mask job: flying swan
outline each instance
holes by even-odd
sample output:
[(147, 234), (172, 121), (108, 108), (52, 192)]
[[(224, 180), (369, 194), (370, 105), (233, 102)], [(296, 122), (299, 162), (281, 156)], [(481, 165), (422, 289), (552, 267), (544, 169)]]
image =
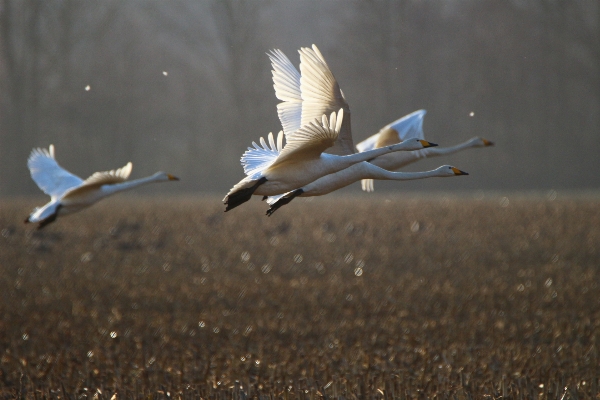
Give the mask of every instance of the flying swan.
[[(357, 144), (356, 147), (359, 152), (366, 151), (383, 146), (397, 143), (412, 138), (425, 139), (422, 126), (426, 110), (418, 110), (399, 119), (385, 126), (376, 134)], [(394, 171), (423, 158), (452, 154), (465, 149), (483, 147), (494, 146), (493, 142), (479, 137), (475, 137), (467, 141), (451, 147), (440, 147), (424, 149), (419, 151), (387, 154), (370, 161), (373, 164), (387, 170)], [(374, 185), (373, 178), (369, 178), (361, 180), (362, 190), (369, 192), (374, 191)]]
[[(391, 146), (383, 153), (370, 153), (365, 157), (354, 153), (350, 121), (350, 110), (342, 91), (318, 48), (314, 44), (311, 48), (303, 48), (299, 49), (300, 59), (300, 74), (281, 50), (272, 50), (268, 55), (271, 61), (274, 86), (276, 97), (282, 102), (277, 105), (278, 114), (283, 130), (279, 133), (276, 145), (272, 133), (268, 136), (270, 147), (265, 140), (261, 138), (262, 147), (253, 142), (254, 148), (249, 147), (241, 160), (247, 177), (234, 186), (223, 200), (228, 211), (249, 200), (254, 195), (270, 196), (284, 193), (298, 188), (325, 175), (341, 170), (356, 163), (368, 160), (379, 155), (402, 150), (407, 151), (437, 146), (424, 140), (417, 140), (399, 147)], [(284, 134), (286, 139), (286, 147), (282, 146)]]
[(58, 216), (73, 213), (88, 207), (102, 199), (113, 194), (140, 186), (148, 183), (178, 180), (180, 179), (164, 172), (158, 172), (151, 176), (131, 181), (127, 181), (132, 169), (132, 162), (127, 163), (124, 167), (109, 171), (97, 172), (84, 180), (62, 168), (55, 159), (54, 146), (50, 145), (48, 149), (36, 148), (32, 150), (27, 163), (32, 178), (41, 190), (52, 198), (49, 202), (41, 207), (37, 208), (25, 219), (25, 223), (39, 223), (38, 230), (55, 221)]
[(283, 132), (279, 132), (276, 144), (271, 132), (268, 136), (269, 144), (261, 137), (261, 145), (253, 143), (240, 159), (247, 177), (243, 179), (232, 188), (223, 200), (228, 211), (242, 204), (250, 199), (252, 195), (271, 196), (285, 193), (303, 186), (321, 177), (344, 169), (354, 164), (391, 152), (404, 150), (408, 151), (421, 149), (437, 145), (426, 141), (418, 139), (412, 139), (396, 144), (359, 153), (343, 156), (324, 153), (326, 149), (333, 146), (338, 137), (344, 118), (344, 112), (341, 108), (337, 113), (333, 112), (330, 117), (322, 115), (321, 120), (315, 120), (297, 130), (286, 135), (286, 145), (283, 147)]
[(447, 177), (465, 175), (469, 174), (452, 166), (447, 165), (441, 166), (433, 170), (422, 172), (392, 172), (376, 166), (369, 162), (361, 162), (333, 174), (328, 175), (316, 180), (301, 188), (280, 195), (268, 197), (267, 202), (270, 206), (266, 213), (269, 217), (280, 207), (288, 203), (298, 196), (304, 197), (319, 196), (324, 195), (349, 185), (361, 179), (398, 180), (413, 180), (434, 177)]

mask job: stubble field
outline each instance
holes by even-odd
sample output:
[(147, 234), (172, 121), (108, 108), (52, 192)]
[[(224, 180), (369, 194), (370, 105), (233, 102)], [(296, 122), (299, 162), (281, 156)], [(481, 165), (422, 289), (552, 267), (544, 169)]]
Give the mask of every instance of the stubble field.
[(600, 373), (599, 351), (600, 329), (600, 199), (435, 197), (403, 198), (381, 196), (329, 197), (291, 203), (268, 218), (263, 215), (267, 206), (256, 199), (226, 214), (218, 198), (153, 198), (117, 197), (38, 230), (21, 222), (36, 202), (11, 200), (0, 203), (0, 398), (257, 398), (261, 399), (498, 398), (597, 398)]

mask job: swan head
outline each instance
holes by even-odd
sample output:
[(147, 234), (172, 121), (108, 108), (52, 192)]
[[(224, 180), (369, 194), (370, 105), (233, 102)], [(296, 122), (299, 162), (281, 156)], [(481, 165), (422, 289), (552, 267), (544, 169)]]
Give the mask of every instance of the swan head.
[(470, 140), (472, 146), (475, 147), (485, 147), (494, 146), (494, 142), (488, 140), (483, 138), (477, 137), (474, 138)]
[(181, 180), (179, 178), (175, 176), (162, 171), (159, 171), (153, 175), (154, 180), (157, 181), (177, 181)]
[(468, 173), (457, 168), (449, 165), (445, 165), (438, 167), (436, 170), (440, 177), (447, 177), (465, 175), (469, 175)]

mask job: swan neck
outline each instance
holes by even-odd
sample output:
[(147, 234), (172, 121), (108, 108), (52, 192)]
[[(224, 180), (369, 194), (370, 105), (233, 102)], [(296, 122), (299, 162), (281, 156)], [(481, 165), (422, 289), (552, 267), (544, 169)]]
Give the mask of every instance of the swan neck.
[(105, 186), (104, 191), (111, 194), (131, 189), (147, 184), (159, 181), (159, 176), (153, 175), (147, 177), (115, 184)]
[(393, 172), (384, 170), (384, 177), (380, 179), (395, 180), (414, 180), (421, 179), (438, 176), (437, 170), (414, 172)]
[(444, 155), (452, 154), (467, 148), (473, 147), (474, 143), (470, 140), (453, 146), (447, 147), (433, 147), (426, 150), (427, 156), (431, 156)]

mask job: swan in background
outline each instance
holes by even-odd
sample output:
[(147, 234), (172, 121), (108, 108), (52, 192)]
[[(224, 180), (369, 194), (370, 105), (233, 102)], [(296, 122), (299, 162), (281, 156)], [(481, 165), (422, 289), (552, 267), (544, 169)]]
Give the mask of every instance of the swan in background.
[(293, 200), (294, 198), (299, 196), (303, 197), (318, 196), (324, 195), (349, 185), (361, 179), (398, 180), (412, 180), (436, 177), (449, 177), (469, 174), (456, 168), (448, 165), (441, 166), (433, 170), (422, 172), (392, 172), (381, 168), (374, 165), (369, 162), (361, 162), (333, 174), (328, 175), (314, 181), (303, 187), (284, 194), (268, 197), (267, 202), (270, 206), (267, 212), (268, 216), (272, 215), (277, 209)]
[[(424, 135), (422, 127), (426, 110), (418, 110), (399, 119), (387, 125), (376, 134), (361, 142), (355, 145), (359, 152), (371, 150), (379, 147), (397, 143), (411, 138), (424, 139)], [(467, 141), (451, 147), (440, 147), (424, 149), (419, 151), (388, 154), (369, 161), (373, 164), (387, 170), (393, 171), (423, 158), (452, 154), (465, 149), (472, 148), (494, 146), (493, 142), (479, 137), (475, 137)], [(361, 180), (362, 190), (369, 192), (374, 191), (374, 182), (372, 178)]]
[(162, 182), (180, 179), (164, 172), (158, 172), (151, 176), (131, 181), (127, 181), (132, 169), (132, 162), (127, 163), (124, 167), (109, 171), (97, 172), (84, 180), (62, 168), (55, 159), (54, 146), (50, 145), (48, 149), (37, 148), (32, 150), (27, 163), (32, 178), (41, 190), (52, 198), (49, 202), (41, 207), (37, 208), (25, 219), (25, 223), (39, 223), (38, 230), (56, 220), (57, 216), (73, 213), (90, 206), (107, 196), (153, 182)]
[(261, 145), (254, 143), (244, 154), (241, 159), (244, 171), (247, 176), (234, 186), (225, 197), (223, 201), (228, 211), (242, 204), (250, 199), (252, 195), (272, 196), (288, 192), (301, 187), (321, 177), (344, 169), (354, 164), (385, 154), (396, 151), (410, 151), (429, 147), (437, 145), (419, 139), (412, 139), (396, 144), (349, 155), (341, 156), (324, 153), (326, 149), (333, 146), (338, 137), (344, 118), (344, 110), (340, 109), (337, 113), (333, 112), (328, 120), (327, 115), (322, 115), (321, 121), (316, 120), (286, 135), (286, 145), (283, 147), (283, 133), (279, 132), (276, 144), (271, 132), (268, 136), (269, 144), (261, 137)]

